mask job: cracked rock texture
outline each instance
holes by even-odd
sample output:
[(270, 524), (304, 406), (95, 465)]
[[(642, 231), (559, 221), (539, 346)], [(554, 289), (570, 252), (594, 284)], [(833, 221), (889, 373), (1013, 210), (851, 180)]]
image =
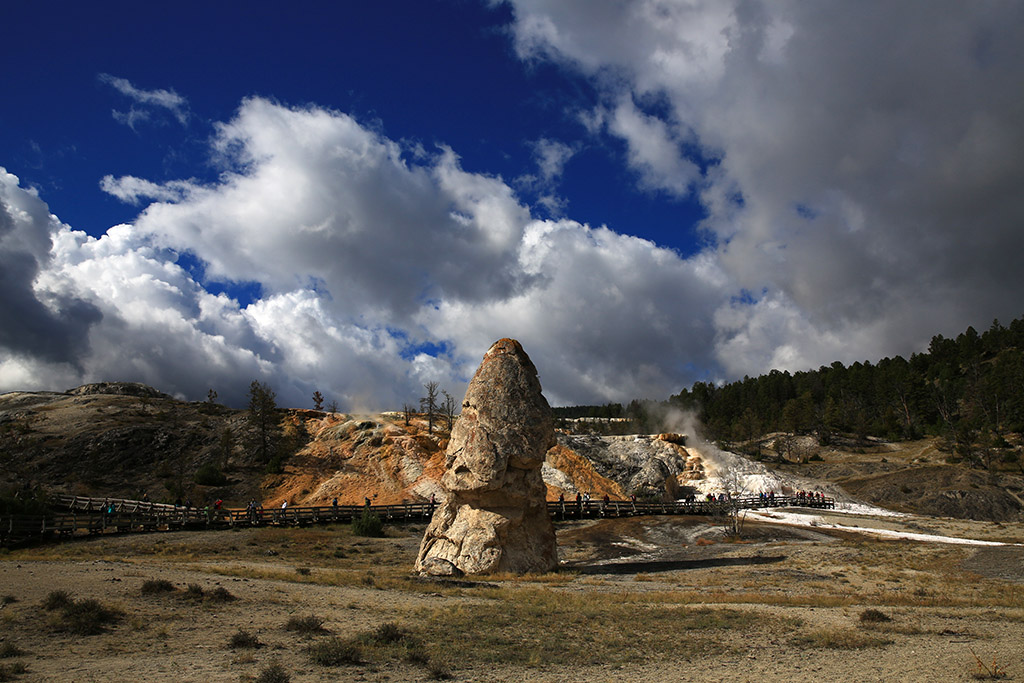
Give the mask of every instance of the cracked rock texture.
[(503, 339), (493, 343), (469, 385), (446, 452), (446, 469), (440, 483), (447, 494), (426, 530), (415, 566), (417, 571), (435, 576), (502, 572), (519, 573), (547, 572), (557, 566), (557, 549), (553, 527), (547, 512), (541, 471), (546, 452), (555, 442), (551, 411), (543, 395), (535, 367), (517, 340)]

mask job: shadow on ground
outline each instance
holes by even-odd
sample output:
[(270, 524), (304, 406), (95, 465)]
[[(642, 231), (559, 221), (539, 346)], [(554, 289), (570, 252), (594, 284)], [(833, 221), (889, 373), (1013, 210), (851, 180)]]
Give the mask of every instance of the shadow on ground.
[(563, 568), (585, 574), (596, 575), (603, 574), (618, 575), (640, 573), (652, 573), (731, 566), (746, 566), (777, 563), (785, 559), (785, 555), (773, 556), (727, 557), (685, 560), (657, 560), (645, 561), (617, 562), (602, 564), (592, 564), (584, 563), (563, 565)]

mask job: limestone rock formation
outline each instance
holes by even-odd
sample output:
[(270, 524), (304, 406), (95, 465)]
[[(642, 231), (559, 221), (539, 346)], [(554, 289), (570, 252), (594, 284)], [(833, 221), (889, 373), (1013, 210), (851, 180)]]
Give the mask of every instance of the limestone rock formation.
[(634, 494), (641, 498), (672, 500), (680, 497), (679, 485), (684, 473), (688, 471), (688, 451), (679, 443), (686, 440), (683, 435), (639, 435), (617, 436), (575, 435), (558, 434), (559, 445), (576, 453), (590, 461), (601, 476), (620, 483), (626, 494)]
[(446, 452), (446, 470), (440, 482), (447, 493), (424, 534), (415, 568), (423, 574), (450, 575), (503, 572), (522, 573), (550, 571), (557, 565), (557, 550), (553, 526), (547, 513), (541, 469), (548, 449), (555, 443), (551, 410), (542, 394), (535, 367), (517, 340), (503, 339), (492, 344), (469, 386)]

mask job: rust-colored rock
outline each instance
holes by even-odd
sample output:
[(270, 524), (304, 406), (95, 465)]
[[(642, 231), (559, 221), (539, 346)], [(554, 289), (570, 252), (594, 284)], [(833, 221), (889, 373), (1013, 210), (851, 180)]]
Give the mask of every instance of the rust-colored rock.
[(440, 482), (447, 494), (424, 534), (415, 568), (424, 574), (449, 575), (503, 572), (519, 573), (546, 572), (557, 566), (557, 550), (553, 526), (547, 513), (541, 469), (547, 451), (555, 442), (550, 408), (542, 394), (535, 367), (517, 340), (503, 339), (493, 343), (469, 385), (446, 452), (446, 470)]

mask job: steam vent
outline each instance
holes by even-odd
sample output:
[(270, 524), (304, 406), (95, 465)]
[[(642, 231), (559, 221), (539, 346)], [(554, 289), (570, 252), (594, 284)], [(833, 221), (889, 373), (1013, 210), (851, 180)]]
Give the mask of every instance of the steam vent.
[(551, 410), (542, 393), (536, 369), (518, 341), (503, 338), (492, 345), (470, 383), (446, 452), (446, 470), (440, 482), (447, 494), (424, 534), (415, 567), (422, 574), (443, 576), (505, 572), (520, 574), (549, 571), (557, 566), (557, 550), (554, 530), (547, 512), (541, 469), (547, 451), (555, 442)]

